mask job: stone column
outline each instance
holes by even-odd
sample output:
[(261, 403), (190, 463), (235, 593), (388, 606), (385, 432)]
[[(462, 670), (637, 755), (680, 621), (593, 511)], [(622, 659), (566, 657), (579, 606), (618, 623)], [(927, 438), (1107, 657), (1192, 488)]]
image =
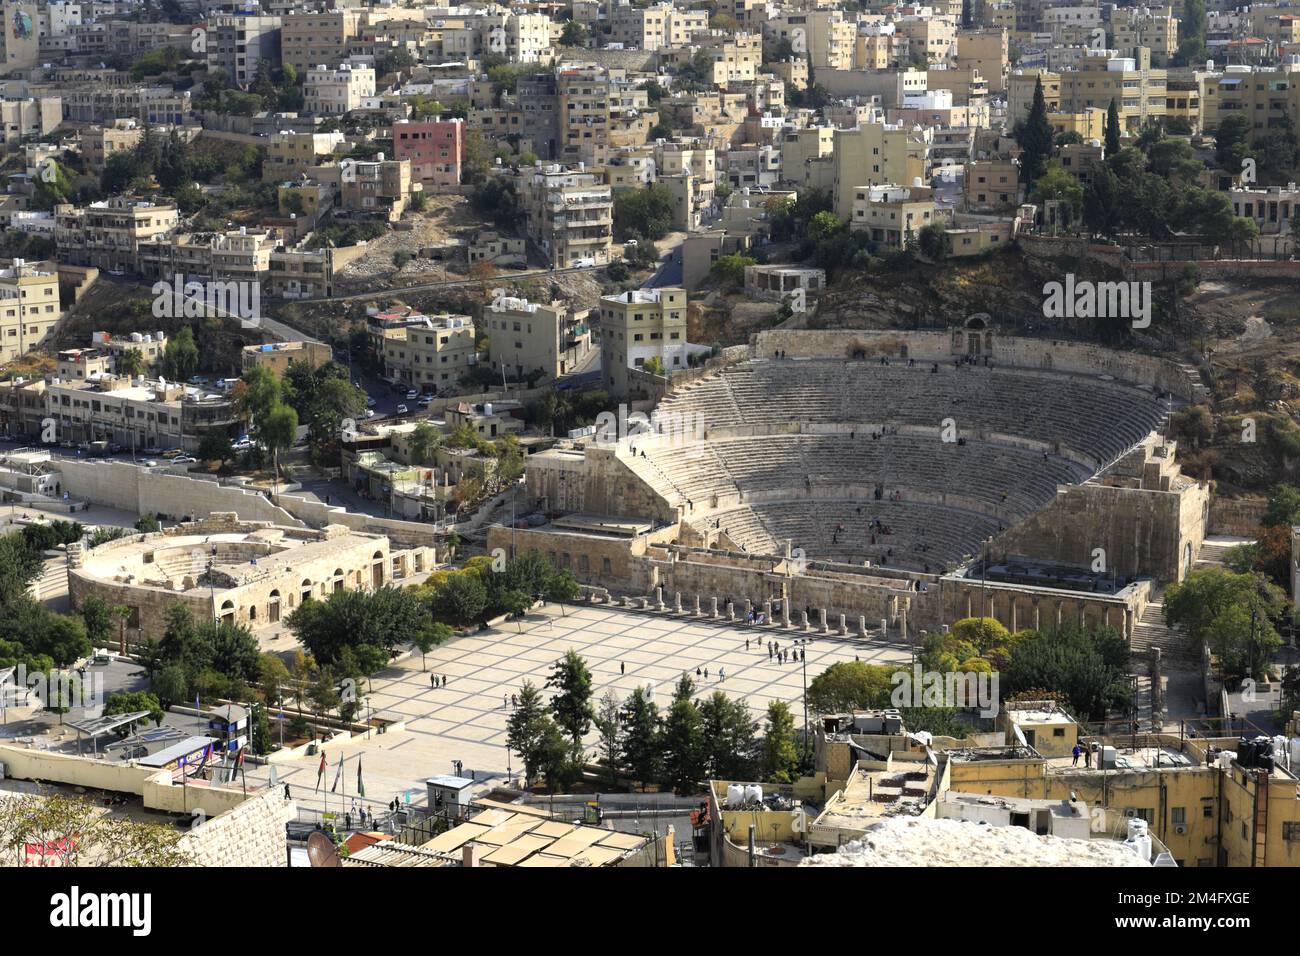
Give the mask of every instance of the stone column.
[(1161, 722), (1161, 716), (1164, 710), (1162, 679), (1162, 651), (1160, 647), (1154, 645), (1150, 650), (1150, 669), (1152, 714), (1154, 722)]
[(828, 620), (828, 614), (827, 609), (823, 607), (819, 610), (820, 622), (820, 631), (823, 635), (829, 633)]
[(858, 633), (860, 638), (866, 638), (868, 634), (865, 615), (859, 615), (858, 622)]
[(846, 615), (842, 613), (839, 616), (839, 626), (838, 633), (842, 636), (846, 636), (848, 632), (847, 630)]
[(657, 585), (655, 589), (655, 593), (656, 609), (660, 611), (664, 611), (665, 607), (663, 597), (663, 589), (662, 585)]
[(791, 625), (790, 603), (788, 597), (782, 601), (782, 626), (786, 628), (790, 627)]
[(699, 594), (696, 594), (694, 602), (694, 615), (698, 617), (702, 614), (701, 603), (701, 598)]
[(801, 629), (806, 632), (810, 629), (810, 623), (808, 614), (806, 609), (800, 612), (801, 616)]
[(1036, 632), (1040, 627), (1040, 605), (1038, 599), (1034, 599), (1032, 607), (1033, 628)]
[(772, 615), (772, 603), (770, 599), (764, 601), (763, 608), (764, 621), (769, 625), (773, 624)]
[(1011, 620), (1010, 629), (1013, 634), (1018, 630), (1018, 601), (1013, 597), (1010, 602), (1010, 618)]
[(710, 617), (716, 620), (719, 616), (718, 598), (716, 596), (712, 596), (710, 600)]
[(733, 622), (736, 620), (735, 610), (735, 606), (734, 602), (729, 600), (726, 604), (726, 612), (728, 621)]

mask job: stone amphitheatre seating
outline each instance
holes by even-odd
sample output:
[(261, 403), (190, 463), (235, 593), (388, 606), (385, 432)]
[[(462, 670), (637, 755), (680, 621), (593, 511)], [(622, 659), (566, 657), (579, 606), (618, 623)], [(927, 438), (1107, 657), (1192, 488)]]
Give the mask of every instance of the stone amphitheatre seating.
[(945, 418), (953, 418), (960, 432), (994, 432), (1065, 447), (1104, 463), (1114, 459), (1160, 424), (1165, 409), (1152, 392), (1113, 381), (1035, 370), (940, 365), (934, 373), (929, 363), (880, 365), (869, 361), (817, 360), (754, 360), (724, 369), (718, 374), (689, 385), (660, 404), (660, 411), (701, 416), (707, 428), (783, 426), (790, 422), (938, 426)]
[[(710, 433), (705, 441), (676, 445), (651, 441), (644, 445), (635, 469), (654, 489), (676, 504), (690, 503), (686, 517), (699, 527), (718, 528), (749, 552), (775, 554), (789, 541), (812, 559), (879, 563), (919, 570), (947, 568), (978, 551), (984, 539), (1043, 508), (1061, 485), (1086, 480), (1094, 470), (1122, 454), (1161, 424), (1166, 408), (1151, 391), (1100, 378), (1032, 370), (919, 363), (796, 359), (748, 361), (686, 386), (661, 403), (658, 410), (703, 423)], [(953, 419), (963, 443), (942, 440), (944, 419)], [(880, 536), (867, 526), (877, 516), (893, 533)]]

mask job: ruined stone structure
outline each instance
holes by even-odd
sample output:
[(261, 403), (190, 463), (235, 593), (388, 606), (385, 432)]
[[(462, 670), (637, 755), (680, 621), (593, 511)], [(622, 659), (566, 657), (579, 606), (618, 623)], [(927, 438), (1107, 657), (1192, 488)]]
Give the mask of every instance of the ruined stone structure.
[[(828, 629), (843, 616), (845, 628), (920, 630), (983, 612), (1025, 629), (1078, 619), (1130, 631), (1147, 600), (1151, 579), (1180, 580), (1195, 560), (1209, 520), (1209, 488), (1180, 475), (1171, 444), (1158, 437), (1172, 403), (1202, 394), (1196, 370), (1156, 358), (1078, 344), (1000, 336), (983, 317), (948, 332), (769, 332), (754, 336), (748, 358), (678, 386), (655, 408), (655, 430), (534, 455), (527, 464), (527, 489), (538, 508), (567, 519), (527, 530), (492, 529), (488, 547), (537, 548), (583, 583), (629, 594), (656, 594), (670, 607), (703, 596), (703, 606), (779, 607), (792, 624)], [(999, 580), (971, 582), (980, 561), (1004, 564)]]
[(129, 535), (85, 552), (75, 545), (69, 548), (69, 590), (73, 608), (79, 608), (87, 596), (96, 595), (110, 604), (130, 607), (129, 629), (143, 635), (162, 635), (167, 608), (177, 604), (189, 607), (196, 618), (227, 620), (252, 626), (280, 621), (309, 597), (323, 599), (335, 590), (379, 588), (430, 568), (433, 554), (427, 547), (393, 552), (385, 536), (359, 533), (335, 524), (316, 530), (240, 520), (232, 513), (216, 513), (202, 520), (185, 523), (157, 533)]

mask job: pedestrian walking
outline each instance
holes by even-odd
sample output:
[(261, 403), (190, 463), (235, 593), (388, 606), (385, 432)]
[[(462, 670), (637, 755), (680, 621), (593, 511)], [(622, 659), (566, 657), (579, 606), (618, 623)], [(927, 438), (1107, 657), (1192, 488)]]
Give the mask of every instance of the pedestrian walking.
[(1072, 749), (1072, 766), (1077, 766), (1080, 757), (1082, 753), (1082, 748), (1076, 743)]
[(623, 675), (625, 674), (625, 662), (620, 662), (620, 674)]

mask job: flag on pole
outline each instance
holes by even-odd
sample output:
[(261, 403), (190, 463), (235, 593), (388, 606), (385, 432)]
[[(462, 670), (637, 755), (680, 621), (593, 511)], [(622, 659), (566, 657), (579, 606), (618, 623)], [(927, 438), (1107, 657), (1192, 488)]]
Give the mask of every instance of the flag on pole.
[(362, 765), (360, 756), (358, 756), (357, 771), (357, 787), (358, 795), (364, 798), (365, 794), (364, 786), (362, 776)]
[(326, 757), (324, 752), (322, 750), (318, 770), (316, 789), (317, 793), (322, 785), (324, 775), (326, 770)]
[(335, 792), (342, 780), (345, 761), (345, 757), (341, 757), (339, 761), (335, 777), (330, 792)]

